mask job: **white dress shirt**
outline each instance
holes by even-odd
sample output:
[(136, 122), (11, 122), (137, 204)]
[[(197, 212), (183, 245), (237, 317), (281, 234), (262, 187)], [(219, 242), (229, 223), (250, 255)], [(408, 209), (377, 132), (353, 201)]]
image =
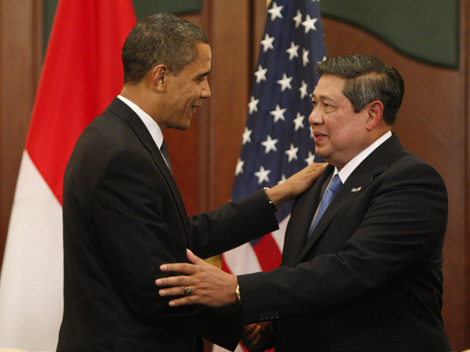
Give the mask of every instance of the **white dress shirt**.
[(120, 95), (117, 97), (130, 107), (139, 117), (146, 127), (159, 150), (162, 155), (165, 162), (170, 170), (171, 170), (165, 157), (161, 151), (161, 147), (164, 141), (162, 132), (159, 126), (153, 118), (145, 112), (138, 106), (134, 103), (128, 99)]
[[(376, 149), (388, 139), (393, 135), (390, 130), (383, 135), (362, 151), (352, 159), (340, 170), (335, 167), (334, 172), (330, 180), (330, 182), (337, 173), (343, 185), (348, 178), (359, 165)], [(319, 204), (311, 223), (309, 231), (310, 232), (318, 212)], [(328, 183), (327, 187), (330, 185)]]

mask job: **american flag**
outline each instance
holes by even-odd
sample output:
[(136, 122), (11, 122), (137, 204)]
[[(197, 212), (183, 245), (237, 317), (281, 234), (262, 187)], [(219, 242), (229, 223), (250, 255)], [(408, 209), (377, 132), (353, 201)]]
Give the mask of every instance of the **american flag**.
[[(248, 107), (248, 117), (242, 140), (242, 148), (236, 169), (236, 175), (232, 195), (233, 200), (240, 199), (264, 187), (271, 187), (281, 182), (314, 161), (322, 161), (315, 159), (313, 138), (308, 121), (308, 117), (312, 109), (311, 94), (319, 78), (314, 69), (317, 63), (326, 59), (326, 54), (318, 0), (272, 0), (267, 12), (266, 27), (260, 47), (260, 55), (253, 81), (252, 93)], [(280, 265), (285, 231), (292, 203), (282, 206), (276, 214), (280, 226), (280, 230), (223, 254), (223, 269), (234, 274), (242, 274), (260, 271), (269, 271)], [(241, 346), (236, 351), (242, 351)]]

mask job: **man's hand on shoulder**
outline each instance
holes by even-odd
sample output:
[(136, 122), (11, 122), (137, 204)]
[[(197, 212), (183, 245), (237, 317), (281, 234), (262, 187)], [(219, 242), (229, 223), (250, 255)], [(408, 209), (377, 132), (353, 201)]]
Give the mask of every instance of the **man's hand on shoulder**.
[(290, 201), (296, 198), (306, 191), (321, 174), (328, 164), (326, 163), (313, 163), (290, 177), (285, 181), (267, 190), (267, 194), (276, 207), (288, 201)]

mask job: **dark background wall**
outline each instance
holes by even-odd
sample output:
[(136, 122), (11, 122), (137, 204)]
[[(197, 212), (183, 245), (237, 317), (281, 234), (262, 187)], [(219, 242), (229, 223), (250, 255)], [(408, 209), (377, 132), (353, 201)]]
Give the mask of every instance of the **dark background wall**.
[(386, 43), (402, 53), (417, 60), (441, 66), (457, 68), (459, 64), (459, 0), (453, 0), (396, 0), (392, 1), (386, 0), (321, 0), (320, 5), (323, 16), (338, 19), (361, 28), (376, 36)]
[[(404, 102), (395, 130), (408, 148), (436, 167), (444, 177), (449, 191), (450, 214), (445, 249), (444, 275), (445, 287), (443, 315), (453, 350), (459, 351), (470, 347), (470, 211), (468, 202), (470, 186), (469, 139), (469, 69), (470, 49), (469, 44), (470, 0), (415, 0), (411, 2), (407, 0), (321, 0), (326, 44), (329, 56), (348, 53), (362, 52), (376, 55), (402, 72), (406, 85)], [(211, 41), (214, 61), (210, 81), (213, 95), (187, 132), (169, 131), (165, 135), (169, 145), (174, 173), (190, 214), (211, 209), (224, 203), (230, 198), (235, 168), (241, 145), (241, 137), (246, 119), (252, 76), (266, 15), (265, 0), (242, 0), (232, 1), (209, 0), (187, 1), (192, 10), (162, 9), (166, 11), (177, 11), (180, 15), (204, 28)], [(54, 10), (54, 1), (1, 0), (0, 5), (0, 262), (2, 258), (16, 179), (40, 72), (48, 23)], [(149, 6), (161, 3), (181, 5), (184, 1), (167, 1), (136, 0), (135, 5), (138, 19), (155, 10)], [(421, 23), (418, 27), (409, 28), (412, 21)]]

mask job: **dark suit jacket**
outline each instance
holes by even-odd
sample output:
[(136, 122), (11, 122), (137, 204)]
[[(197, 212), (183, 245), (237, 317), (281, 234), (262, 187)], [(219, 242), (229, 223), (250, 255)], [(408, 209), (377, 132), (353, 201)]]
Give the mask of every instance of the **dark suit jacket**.
[(352, 352), (450, 351), (441, 316), (442, 298), (442, 250), (447, 220), (447, 194), (443, 180), (433, 168), (403, 148), (394, 134), (359, 165), (339, 191), (319, 222), (311, 237), (306, 241), (307, 232), (320, 198), (322, 188), (333, 172), (333, 167), (329, 166), (309, 191), (296, 201), (287, 229), (282, 266), (272, 272), (239, 276), (244, 321), (276, 320), (275, 351), (345, 351)]
[(196, 334), (230, 349), (234, 349), (240, 337), (241, 321), (238, 304), (223, 310), (209, 309), (198, 306), (172, 308), (168, 306), (169, 299), (160, 297), (154, 280), (168, 274), (158, 271), (162, 263), (187, 261), (185, 253), (187, 247), (203, 258), (217, 254), (278, 228), (275, 216), (262, 190), (244, 200), (226, 205), (219, 210), (189, 218), (175, 182), (161, 154), (141, 120), (125, 103), (116, 98), (104, 113), (89, 125), (78, 140), (65, 172), (63, 205), (65, 265), (64, 314), (59, 338), (58, 351), (153, 351), (191, 351), (200, 348), (201, 339)]

